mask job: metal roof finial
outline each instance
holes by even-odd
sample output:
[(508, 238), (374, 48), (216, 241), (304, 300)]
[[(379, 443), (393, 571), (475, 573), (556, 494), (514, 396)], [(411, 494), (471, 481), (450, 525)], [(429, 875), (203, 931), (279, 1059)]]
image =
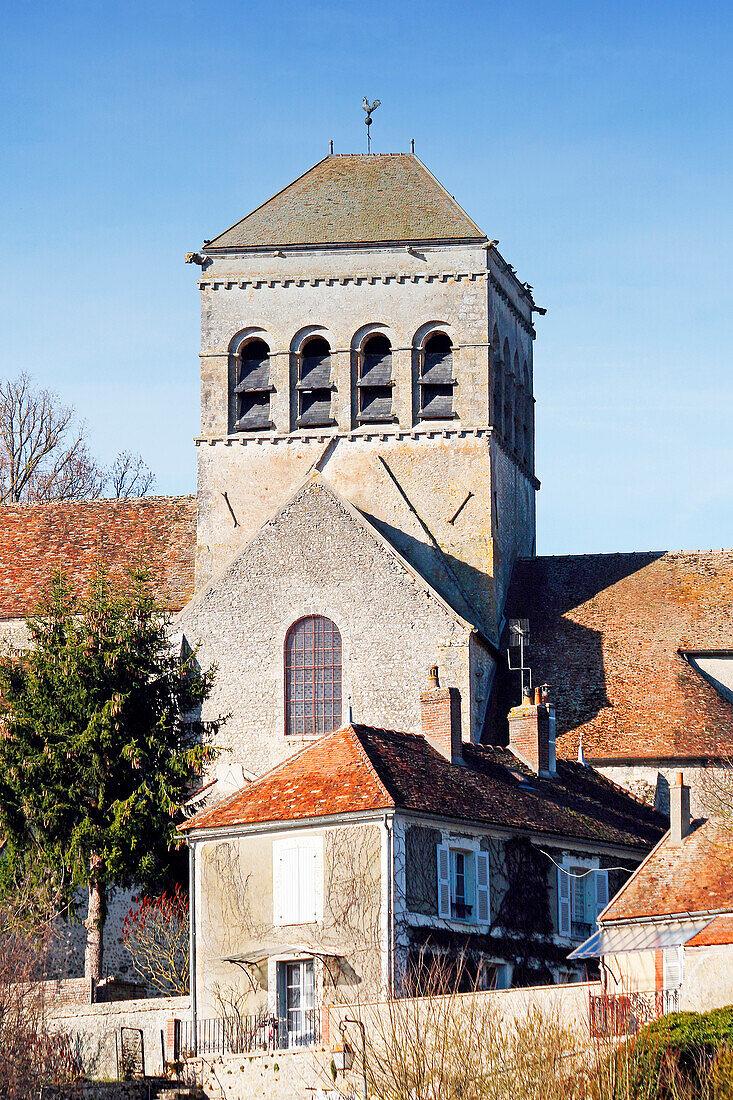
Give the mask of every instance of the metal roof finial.
[(371, 153), (371, 140), (370, 129), (372, 122), (372, 113), (379, 107), (381, 103), (380, 99), (376, 99), (370, 104), (366, 96), (363, 99), (362, 106), (366, 114), (365, 123), (367, 127), (367, 139), (368, 153)]

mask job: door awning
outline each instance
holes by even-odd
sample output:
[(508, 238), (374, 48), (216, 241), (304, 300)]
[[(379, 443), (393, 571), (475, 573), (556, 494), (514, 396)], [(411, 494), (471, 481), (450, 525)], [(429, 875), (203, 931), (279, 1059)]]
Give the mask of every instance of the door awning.
[(345, 953), (343, 945), (320, 945), (316, 947), (309, 944), (303, 943), (269, 941), (262, 941), (244, 949), (240, 952), (223, 957), (222, 961), (238, 965), (258, 965), (273, 956), (280, 956), (294, 958), (337, 958), (344, 957)]
[(617, 926), (607, 926), (598, 931), (568, 955), (568, 959), (594, 958), (607, 955), (654, 950), (683, 945), (706, 927), (713, 920), (712, 916), (693, 920), (640, 923)]

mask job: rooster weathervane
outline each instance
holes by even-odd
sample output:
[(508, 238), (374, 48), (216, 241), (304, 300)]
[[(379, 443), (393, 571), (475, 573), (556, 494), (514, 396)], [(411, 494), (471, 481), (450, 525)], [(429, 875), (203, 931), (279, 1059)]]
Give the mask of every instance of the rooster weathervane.
[(372, 114), (380, 105), (381, 101), (377, 98), (370, 104), (366, 96), (363, 99), (362, 105), (363, 109), (366, 113), (365, 123), (367, 127), (367, 135), (368, 153), (371, 153), (371, 138), (370, 129), (372, 122)]

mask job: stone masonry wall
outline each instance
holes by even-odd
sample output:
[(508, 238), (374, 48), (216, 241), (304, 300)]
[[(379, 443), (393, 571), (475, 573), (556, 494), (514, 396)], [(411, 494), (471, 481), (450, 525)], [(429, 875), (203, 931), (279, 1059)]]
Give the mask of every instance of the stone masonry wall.
[[(351, 697), (354, 721), (420, 733), (419, 697), (431, 665), (438, 664), (442, 683), (459, 688), (463, 700), (470, 699), (469, 627), (405, 569), (371, 532), (365, 530), (321, 482), (311, 481), (281, 514), (265, 526), (229, 569), (195, 598), (182, 613), (177, 624), (203, 667), (215, 663), (219, 670), (204, 715), (231, 714), (218, 739), (225, 751), (216, 765), (221, 772), (235, 761), (257, 775), (289, 755), (303, 743), (285, 735), (283, 646), (288, 628), (305, 614), (323, 614), (334, 621), (342, 635), (343, 720)], [(464, 737), (470, 738), (471, 707), (463, 707)], [(484, 682), (490, 660), (486, 652)]]

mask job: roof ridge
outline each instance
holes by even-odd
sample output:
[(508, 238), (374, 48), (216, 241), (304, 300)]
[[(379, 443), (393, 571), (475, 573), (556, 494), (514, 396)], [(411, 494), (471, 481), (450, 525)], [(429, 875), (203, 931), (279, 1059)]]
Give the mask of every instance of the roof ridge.
[[(391, 802), (393, 807), (396, 808), (397, 804), (395, 797), (388, 789), (378, 773), (376, 768), (360, 738), (360, 737), (352, 722), (348, 728), (353, 736), (353, 739), (360, 754), (365, 760), (373, 775), (379, 787), (382, 791), (387, 799)], [(376, 727), (365, 727), (367, 729), (375, 729)], [(399, 731), (388, 731), (397, 733)]]

